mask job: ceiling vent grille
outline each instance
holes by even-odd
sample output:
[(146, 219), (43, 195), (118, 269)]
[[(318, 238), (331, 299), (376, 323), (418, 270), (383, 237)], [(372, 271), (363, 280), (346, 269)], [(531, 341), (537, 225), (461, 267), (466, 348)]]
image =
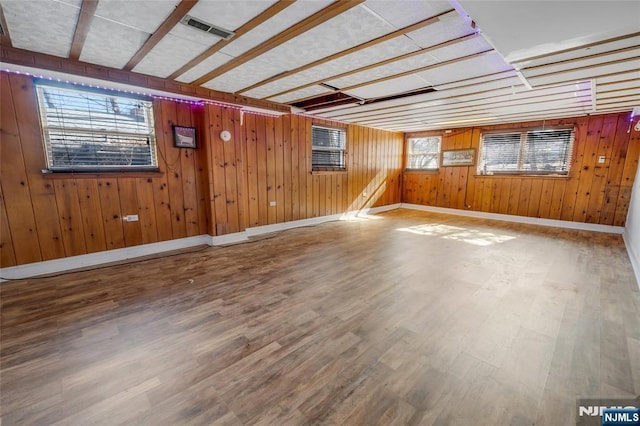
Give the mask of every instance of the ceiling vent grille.
[(189, 26), (195, 29), (209, 33), (226, 40), (232, 38), (235, 34), (234, 32), (209, 24), (199, 19), (193, 17), (187, 14), (181, 21), (182, 24)]

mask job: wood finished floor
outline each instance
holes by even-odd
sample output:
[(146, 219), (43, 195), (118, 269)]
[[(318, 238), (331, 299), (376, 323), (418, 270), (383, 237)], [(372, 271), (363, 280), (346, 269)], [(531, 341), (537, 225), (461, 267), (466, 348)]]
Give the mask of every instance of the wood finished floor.
[(291, 230), (250, 243), (47, 278), (1, 284), (1, 425), (27, 424), (232, 425), (255, 424), (290, 425), (305, 424), (574, 425), (576, 397), (634, 397), (640, 393), (640, 298), (621, 236), (511, 224), (397, 209), (368, 220), (332, 223)]

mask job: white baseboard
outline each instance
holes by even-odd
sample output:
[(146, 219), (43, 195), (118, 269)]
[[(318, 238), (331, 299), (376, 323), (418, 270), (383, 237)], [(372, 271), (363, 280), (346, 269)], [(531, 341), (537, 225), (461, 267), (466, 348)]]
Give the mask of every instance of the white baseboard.
[(0, 269), (0, 276), (3, 281), (14, 279), (20, 279), (37, 276), (58, 273), (81, 268), (88, 267), (161, 253), (203, 245), (210, 245), (211, 237), (207, 235), (196, 236), (117, 249), (45, 261), (3, 268)]
[(636, 283), (640, 291), (640, 265), (639, 261), (640, 257), (640, 254), (635, 252), (633, 248), (628, 234), (625, 229), (625, 231), (622, 235), (624, 240), (634, 273), (635, 275)]
[(250, 228), (244, 231), (220, 236), (203, 235), (135, 246), (51, 260), (4, 268), (0, 268), (0, 282), (16, 279), (20, 279), (64, 272), (81, 268), (90, 267), (156, 254), (203, 245), (215, 246), (231, 244), (246, 241), (249, 237), (300, 227), (316, 225), (325, 222), (344, 219), (396, 209), (400, 207), (400, 203), (391, 205), (364, 209), (356, 211), (293, 221)]
[(499, 220), (511, 222), (546, 226), (589, 231), (618, 234), (623, 234), (624, 227), (606, 225), (585, 223), (559, 220), (519, 216), (503, 214), (482, 212), (429, 206), (405, 203), (401, 203), (401, 208), (431, 212), (495, 220)]

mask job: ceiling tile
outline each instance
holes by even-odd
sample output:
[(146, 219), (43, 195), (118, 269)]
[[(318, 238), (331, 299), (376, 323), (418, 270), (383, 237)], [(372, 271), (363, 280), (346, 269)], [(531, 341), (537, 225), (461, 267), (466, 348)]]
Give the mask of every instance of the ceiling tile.
[(230, 56), (238, 56), (299, 22), (300, 21), (322, 9), (332, 3), (332, 0), (313, 0), (309, 1), (298, 1), (285, 9), (267, 21), (258, 26), (248, 33), (234, 40), (220, 51)]
[(438, 22), (427, 26), (407, 34), (407, 36), (420, 46), (424, 48), (432, 46), (466, 35), (476, 32), (472, 29), (470, 20), (465, 19), (456, 13), (450, 13), (439, 18)]
[[(178, 37), (168, 33), (134, 68), (132, 71), (164, 78), (171, 74), (186, 63), (205, 50), (208, 46)], [(211, 36), (213, 45), (217, 37)]]
[[(321, 58), (357, 45), (390, 31), (390, 27), (362, 8), (355, 7), (337, 16), (291, 40), (269, 51), (257, 58), (209, 82), (219, 90), (228, 91), (235, 91), (256, 83), (287, 70), (309, 63)], [(249, 84), (243, 85), (237, 84), (240, 80)]]
[(212, 55), (177, 78), (178, 81), (190, 83), (210, 71), (217, 68), (232, 59), (234, 58), (221, 52), (217, 52)]
[(307, 88), (285, 94), (268, 100), (275, 102), (285, 103), (309, 97), (323, 94), (332, 92), (332, 90), (322, 86), (317, 85), (315, 86), (311, 86)]
[(105, 0), (99, 1), (95, 15), (148, 33), (154, 33), (157, 29), (171, 13), (180, 1), (174, 0)]
[(79, 13), (79, 8), (68, 4), (50, 1), (3, 0), (1, 3), (11, 38), (14, 47), (63, 57), (68, 57)]
[(384, 23), (361, 7), (355, 7), (335, 17), (262, 55), (261, 59), (278, 63), (283, 70), (292, 69), (355, 46), (393, 31), (392, 27)]
[(150, 34), (125, 26), (97, 17), (93, 20), (79, 60), (83, 61), (119, 69), (124, 67), (135, 54), (142, 46), (148, 38)]
[(419, 55), (408, 58), (386, 65), (359, 72), (345, 77), (328, 81), (327, 84), (340, 88), (348, 87), (377, 79), (382, 78), (409, 71), (422, 67), (437, 63), (436, 59), (428, 53)]
[(482, 36), (477, 36), (457, 43), (431, 51), (429, 53), (439, 61), (437, 62), (443, 62), (470, 55), (481, 52), (492, 50), (491, 46)]
[(328, 79), (336, 75), (386, 60), (397, 56), (418, 50), (417, 46), (405, 37), (397, 37), (373, 46), (327, 62), (300, 72), (296, 74), (253, 89), (245, 94), (249, 96), (261, 98), (322, 79)]
[(459, 80), (481, 76), (508, 70), (512, 69), (511, 65), (505, 63), (499, 53), (494, 52), (451, 64), (418, 73), (420, 76), (429, 81), (435, 86)]
[(369, 99), (388, 96), (430, 86), (427, 82), (415, 75), (410, 75), (402, 77), (377, 83), (344, 92), (352, 96), (365, 99)]
[(410, 25), (447, 11), (452, 8), (448, 1), (416, 0), (403, 0), (400, 5), (398, 1), (380, 0), (368, 0), (363, 4), (383, 18), (397, 29), (403, 28)]
[(275, 0), (262, 0), (258, 1), (254, 0), (225, 0), (219, 0), (215, 1), (200, 1), (190, 10), (189, 15), (200, 19), (210, 24), (232, 31), (234, 31), (253, 18), (261, 13), (275, 3)]

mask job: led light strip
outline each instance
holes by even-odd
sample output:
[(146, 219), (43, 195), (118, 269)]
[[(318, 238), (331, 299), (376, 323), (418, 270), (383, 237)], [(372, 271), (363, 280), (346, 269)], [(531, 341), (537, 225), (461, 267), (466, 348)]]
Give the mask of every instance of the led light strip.
[(245, 107), (203, 99), (192, 100), (174, 97), (164, 96), (146, 92), (131, 90), (121, 89), (103, 86), (97, 84), (87, 83), (37, 74), (25, 71), (14, 70), (7, 68), (2, 68), (0, 72), (4, 72), (10, 74), (22, 75), (35, 78), (83, 87), (92, 88), (115, 92), (131, 94), (149, 97), (153, 99), (170, 101), (197, 106), (202, 106), (209, 105), (238, 110), (243, 113), (269, 117), (279, 117), (286, 113), (275, 113), (271, 114), (266, 112), (256, 111), (254, 107)]

